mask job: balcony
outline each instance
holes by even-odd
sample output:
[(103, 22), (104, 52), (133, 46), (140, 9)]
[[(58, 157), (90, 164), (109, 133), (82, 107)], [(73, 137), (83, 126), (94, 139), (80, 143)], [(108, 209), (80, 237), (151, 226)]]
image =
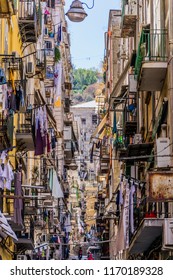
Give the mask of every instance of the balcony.
[(67, 165), (71, 163), (72, 161), (73, 156), (72, 145), (72, 141), (70, 140), (66, 140), (64, 143), (64, 154), (65, 164), (67, 164)]
[(135, 64), (135, 74), (137, 78), (138, 82), (138, 89), (142, 91), (161, 91), (163, 86), (166, 74), (167, 68), (167, 58), (168, 60), (167, 51), (167, 43), (168, 39), (166, 30), (155, 30), (143, 29), (140, 39), (137, 56)]
[(35, 70), (38, 75), (39, 73), (42, 77), (43, 78), (45, 77), (46, 69), (46, 51), (43, 49), (39, 50), (37, 50), (36, 57), (36, 70)]
[[(172, 192), (173, 172), (158, 171), (148, 172), (147, 185), (149, 186), (149, 190), (145, 190), (139, 203), (134, 200), (133, 209), (133, 213), (134, 229), (133, 234), (129, 231), (129, 238), (130, 242), (129, 251), (130, 254), (135, 254), (144, 253), (149, 250), (156, 240), (162, 236), (163, 232), (163, 223), (165, 218), (171, 217), (171, 212), (169, 206), (169, 202), (171, 206), (173, 194)], [(162, 203), (167, 202), (168, 203)]]
[(101, 151), (100, 166), (100, 173), (103, 173), (104, 174), (108, 172), (110, 165), (110, 155), (108, 151), (108, 148), (104, 146), (101, 147)]
[(65, 113), (69, 113), (70, 111), (70, 109), (71, 101), (69, 97), (65, 97), (64, 100), (64, 111)]
[(44, 49), (46, 58), (46, 61), (47, 65), (54, 65), (55, 60), (55, 56), (54, 49)]
[(35, 214), (37, 210), (38, 209), (34, 206), (28, 205), (24, 207), (24, 215), (35, 215)]
[(21, 251), (29, 250), (33, 250), (34, 248), (34, 223), (32, 219), (28, 219), (28, 222), (30, 225), (27, 229), (28, 232), (23, 234), (22, 233), (18, 233), (17, 235), (18, 239), (19, 240), (15, 241), (15, 245), (17, 246), (17, 251), (23, 250)]
[(2, 147), (0, 148), (9, 147), (13, 145), (13, 133), (14, 129), (13, 120), (13, 115), (9, 115), (7, 119), (4, 119), (1, 114), (0, 117), (0, 147)]
[(137, 131), (137, 119), (136, 106), (137, 106), (135, 98), (131, 98), (129, 97), (125, 106), (124, 113), (124, 135), (127, 136), (133, 136)]
[(137, 232), (136, 233), (131, 242), (129, 249), (130, 254), (137, 254), (145, 252), (152, 244), (158, 237), (162, 235), (163, 225), (163, 219), (151, 218), (145, 218), (140, 225)]
[[(47, 66), (46, 67), (45, 77), (44, 82), (46, 88), (53, 87), (54, 85), (54, 67), (50, 65), (47, 65), (47, 61), (47, 59), (46, 60), (46, 64)], [(46, 53), (46, 57), (47, 58), (47, 54)]]
[(18, 13), (18, 17), (19, 25), (22, 41), (24, 43), (36, 43), (39, 31), (39, 25), (37, 9), (36, 5), (35, 0), (20, 0), (19, 2)]
[(129, 144), (126, 151), (125, 150), (125, 154), (120, 157), (120, 160), (123, 160), (127, 162), (125, 163), (134, 164), (132, 163), (142, 161), (146, 162), (150, 161), (152, 150), (154, 146), (154, 143), (152, 142), (148, 142), (150, 143), (145, 143)]
[(17, 0), (0, 0), (0, 18), (8, 18), (16, 13), (17, 7)]
[(27, 150), (31, 151), (34, 151), (35, 147), (34, 143), (32, 127), (31, 124), (20, 124), (17, 130), (16, 131), (16, 135), (17, 145), (23, 147), (21, 148)]
[(135, 1), (129, 0), (130, 1), (124, 0), (122, 0), (122, 14), (121, 31), (121, 37), (124, 38), (130, 37), (134, 37), (136, 28), (137, 12), (137, 3), (136, 5)]

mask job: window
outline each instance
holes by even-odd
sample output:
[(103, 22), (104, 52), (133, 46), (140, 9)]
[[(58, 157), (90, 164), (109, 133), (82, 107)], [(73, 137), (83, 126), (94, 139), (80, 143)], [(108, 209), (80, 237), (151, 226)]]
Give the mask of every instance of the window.
[(52, 42), (50, 41), (45, 41), (45, 48), (48, 49), (52, 49)]
[(82, 125), (86, 125), (86, 119), (84, 118), (81, 119)]
[(97, 125), (97, 115), (92, 115), (92, 123), (93, 125)]
[(55, 7), (55, 0), (48, 0), (47, 2), (47, 6), (54, 9)]

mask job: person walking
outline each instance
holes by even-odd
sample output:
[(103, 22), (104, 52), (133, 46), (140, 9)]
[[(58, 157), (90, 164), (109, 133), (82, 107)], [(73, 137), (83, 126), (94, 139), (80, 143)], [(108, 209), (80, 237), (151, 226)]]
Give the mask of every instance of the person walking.
[(92, 253), (89, 251), (88, 254), (88, 260), (94, 260)]
[(81, 260), (82, 258), (82, 247), (80, 246), (78, 254), (78, 259)]

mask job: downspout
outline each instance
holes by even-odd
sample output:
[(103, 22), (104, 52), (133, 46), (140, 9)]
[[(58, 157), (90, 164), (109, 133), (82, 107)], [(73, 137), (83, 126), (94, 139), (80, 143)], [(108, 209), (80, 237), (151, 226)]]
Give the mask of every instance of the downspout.
[[(169, 0), (169, 9), (168, 7), (169, 15), (169, 24), (168, 29), (169, 27), (169, 33), (168, 31), (169, 36), (168, 41), (169, 39), (168, 56), (168, 95), (169, 113), (169, 129), (170, 143), (172, 143), (173, 141), (173, 1), (171, 0)], [(172, 156), (173, 150), (173, 145), (171, 145), (171, 154)], [(171, 158), (171, 160), (173, 160), (172, 157)]]
[[(139, 40), (138, 38), (139, 34), (139, 28), (140, 24), (139, 19), (139, 0), (136, 1), (137, 8), (137, 12), (136, 27), (136, 33), (134, 39), (134, 44), (136, 52), (137, 55)], [(140, 131), (140, 115), (139, 117), (140, 111), (140, 105), (141, 107), (140, 96), (139, 91), (138, 89), (136, 95), (137, 111), (137, 133), (141, 132)]]

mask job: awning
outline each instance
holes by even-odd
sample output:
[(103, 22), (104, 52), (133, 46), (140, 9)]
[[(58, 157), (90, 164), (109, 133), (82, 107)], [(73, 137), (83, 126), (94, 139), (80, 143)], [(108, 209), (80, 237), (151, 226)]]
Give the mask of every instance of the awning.
[(4, 237), (9, 236), (13, 238), (13, 239), (17, 241), (18, 239), (16, 235), (12, 229), (4, 215), (3, 215), (1, 211), (0, 212), (0, 236)]
[(128, 85), (122, 85), (121, 88), (120, 94), (117, 96), (112, 96), (110, 97), (114, 99), (113, 100), (114, 108), (115, 108), (119, 105), (123, 103), (125, 100), (126, 102), (126, 98), (128, 91)]
[(98, 140), (103, 140), (103, 138), (106, 134), (106, 128), (104, 128), (101, 134), (100, 133), (98, 138), (100, 139)]
[(52, 196), (56, 198), (64, 198), (64, 195), (62, 190), (61, 187), (60, 183), (59, 183), (57, 175), (55, 169), (53, 172), (53, 185)]
[(151, 156), (152, 150), (154, 146), (154, 143), (152, 142), (147, 142), (149, 143), (130, 144), (128, 146), (126, 150), (124, 150), (120, 157), (120, 160), (125, 161), (129, 163), (131, 162), (132, 163), (136, 161), (149, 161)]
[(21, 250), (32, 250), (34, 249), (34, 245), (33, 240), (29, 238), (30, 239), (26, 238), (18, 238), (17, 242), (16, 240), (15, 243), (17, 245), (18, 251)]
[(93, 133), (91, 137), (92, 138), (101, 138), (99, 137), (98, 137), (100, 133), (102, 133), (103, 130), (107, 120), (108, 114), (106, 114), (102, 120)]
[(117, 94), (118, 94), (125, 79), (128, 72), (129, 68), (131, 64), (132, 56), (131, 56), (128, 61), (121, 75), (120, 76), (120, 77), (115, 85), (115, 86), (110, 96), (109, 106), (109, 110), (110, 110), (112, 106), (114, 101), (114, 96), (116, 99)]

